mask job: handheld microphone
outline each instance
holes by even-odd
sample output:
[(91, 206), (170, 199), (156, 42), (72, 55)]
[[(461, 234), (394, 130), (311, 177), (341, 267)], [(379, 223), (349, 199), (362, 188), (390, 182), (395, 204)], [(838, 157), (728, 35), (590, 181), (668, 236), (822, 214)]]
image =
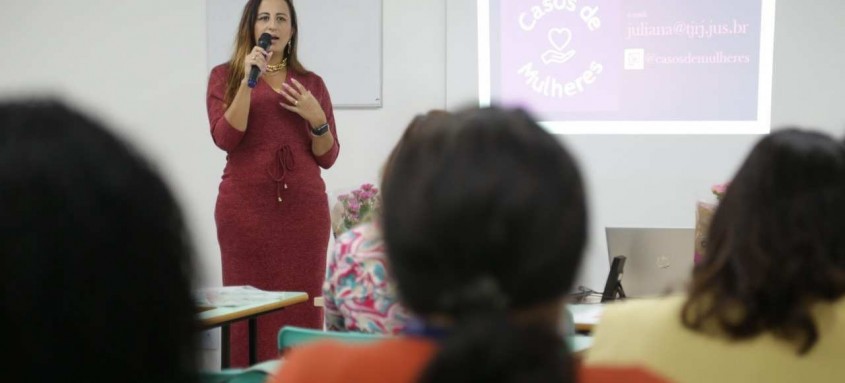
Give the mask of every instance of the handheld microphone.
[[(248, 79), (248, 87), (253, 88), (256, 86), (258, 77), (261, 71), (257, 65), (252, 65)], [(263, 33), (258, 40), (258, 46), (265, 50), (269, 47), (271, 40), (272, 36), (268, 33)]]

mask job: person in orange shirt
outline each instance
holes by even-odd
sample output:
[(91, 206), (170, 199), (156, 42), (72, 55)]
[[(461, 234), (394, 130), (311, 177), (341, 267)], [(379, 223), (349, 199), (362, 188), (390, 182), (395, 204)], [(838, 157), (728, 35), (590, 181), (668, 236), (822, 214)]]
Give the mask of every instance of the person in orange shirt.
[(652, 382), (661, 380), (641, 370), (578, 370), (567, 351), (561, 327), (565, 299), (579, 266), (587, 234), (585, 197), (579, 170), (571, 155), (524, 111), (488, 108), (470, 110), (451, 115), (430, 115), (421, 122), (420, 134), (401, 148), (384, 176), (382, 221), (391, 269), (403, 304), (419, 319), (409, 324), (403, 335), (366, 345), (353, 345), (327, 341), (290, 349), (272, 382), (547, 382), (592, 382), (613, 381)]

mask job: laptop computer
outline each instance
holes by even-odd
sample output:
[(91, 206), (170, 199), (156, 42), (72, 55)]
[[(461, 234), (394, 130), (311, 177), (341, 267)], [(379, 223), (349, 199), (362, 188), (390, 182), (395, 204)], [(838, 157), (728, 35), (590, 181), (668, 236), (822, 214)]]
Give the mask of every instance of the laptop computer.
[(625, 256), (624, 275), (621, 281), (626, 297), (631, 298), (660, 296), (684, 291), (689, 280), (693, 268), (694, 246), (694, 228), (642, 228), (606, 227), (606, 235), (609, 259), (611, 263), (616, 256)]

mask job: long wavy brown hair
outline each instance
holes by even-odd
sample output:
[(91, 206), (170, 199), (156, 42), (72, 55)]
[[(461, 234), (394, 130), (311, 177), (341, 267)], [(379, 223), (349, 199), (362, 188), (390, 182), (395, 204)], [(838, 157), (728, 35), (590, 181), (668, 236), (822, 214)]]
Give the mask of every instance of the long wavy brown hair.
[(795, 345), (799, 355), (808, 352), (818, 340), (819, 334), (812, 308), (819, 303), (836, 301), (845, 295), (845, 147), (829, 136), (811, 131), (789, 129), (770, 134), (756, 145), (730, 184), (712, 220), (708, 235), (707, 256), (694, 270), (690, 293), (681, 313), (683, 325), (692, 330), (724, 336), (730, 339), (749, 339), (766, 332)]
[[(257, 43), (254, 34), (254, 29), (257, 18), (258, 10), (262, 0), (249, 0), (244, 7), (241, 19), (239, 25), (235, 43), (235, 48), (229, 62), (229, 71), (227, 83), (227, 87), (224, 99), (225, 104), (229, 105), (233, 99), (240, 85), (242, 78), (241, 69), (244, 65), (245, 58)], [(293, 0), (284, 0), (287, 4), (290, 10), (292, 33), (290, 41), (290, 48), (285, 49), (283, 58), (287, 58), (288, 69), (300, 74), (308, 73), (298, 59), (297, 51), (298, 45), (298, 27), (296, 11), (294, 7)]]

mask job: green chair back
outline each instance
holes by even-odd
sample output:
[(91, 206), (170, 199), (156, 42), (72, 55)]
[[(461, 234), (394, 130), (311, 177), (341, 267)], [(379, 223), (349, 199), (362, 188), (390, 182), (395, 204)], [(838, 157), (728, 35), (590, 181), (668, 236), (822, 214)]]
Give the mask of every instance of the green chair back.
[(564, 321), (563, 325), (564, 329), (564, 334), (569, 337), (576, 335), (574, 318), (574, 314), (568, 306), (564, 308)]
[[(287, 348), (320, 340), (331, 339), (346, 342), (356, 342), (360, 343), (371, 342), (383, 339), (389, 338), (389, 335), (384, 335), (355, 332), (348, 332), (326, 331), (302, 328), (293, 326), (283, 326), (278, 333), (278, 347), (279, 351), (283, 351)], [(574, 331), (567, 331), (566, 341), (570, 352), (575, 353), (580, 353), (585, 351), (591, 347), (593, 342), (593, 337), (589, 336), (574, 334)], [(569, 313), (569, 322), (572, 324), (571, 313)], [(203, 383), (216, 383), (211, 381), (203, 381)], [(569, 327), (574, 329), (574, 325)]]
[(387, 335), (374, 334), (355, 332), (349, 332), (327, 331), (303, 328), (294, 326), (283, 326), (278, 333), (278, 347), (279, 351), (283, 351), (287, 348), (319, 340), (331, 339), (346, 342), (358, 342), (358, 343), (375, 341), (390, 337)]
[(200, 373), (200, 383), (263, 383), (267, 380), (268, 376), (265, 372), (256, 370), (234, 369), (226, 369), (219, 371), (204, 371)]

